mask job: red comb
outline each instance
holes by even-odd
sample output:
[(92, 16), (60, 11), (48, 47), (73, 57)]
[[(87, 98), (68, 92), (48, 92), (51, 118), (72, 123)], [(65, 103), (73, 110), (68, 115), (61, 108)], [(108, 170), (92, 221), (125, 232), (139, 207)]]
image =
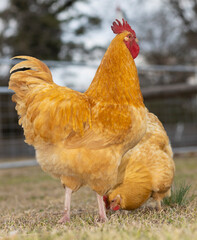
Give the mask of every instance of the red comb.
[(116, 34), (123, 33), (121, 32), (128, 31), (134, 34), (134, 37), (136, 37), (136, 35), (134, 31), (135, 30), (132, 30), (129, 24), (123, 19), (122, 18), (123, 23), (121, 23), (117, 18), (116, 21), (114, 21), (112, 26), (111, 27), (112, 31)]

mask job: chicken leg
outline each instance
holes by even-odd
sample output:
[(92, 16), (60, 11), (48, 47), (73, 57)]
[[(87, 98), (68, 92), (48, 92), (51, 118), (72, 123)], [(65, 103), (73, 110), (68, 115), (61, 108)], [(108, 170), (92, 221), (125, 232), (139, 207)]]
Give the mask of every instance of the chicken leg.
[(66, 186), (65, 195), (65, 201), (64, 214), (62, 218), (57, 222), (60, 223), (65, 223), (69, 221), (70, 221), (70, 207), (71, 199), (72, 189), (71, 189), (67, 187)]
[(107, 218), (104, 204), (103, 197), (98, 194), (97, 193), (97, 197), (99, 212), (99, 220), (100, 222), (104, 222), (107, 221)]

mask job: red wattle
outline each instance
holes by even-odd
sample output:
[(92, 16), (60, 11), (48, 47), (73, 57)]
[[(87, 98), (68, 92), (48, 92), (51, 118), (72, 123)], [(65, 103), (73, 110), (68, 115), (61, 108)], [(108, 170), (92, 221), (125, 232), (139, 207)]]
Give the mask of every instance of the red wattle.
[(120, 206), (117, 205), (117, 206), (112, 209), (115, 211), (116, 211), (120, 209)]
[(131, 53), (134, 60), (137, 56), (138, 56), (139, 52), (140, 49), (138, 44), (137, 44), (134, 40), (131, 48)]

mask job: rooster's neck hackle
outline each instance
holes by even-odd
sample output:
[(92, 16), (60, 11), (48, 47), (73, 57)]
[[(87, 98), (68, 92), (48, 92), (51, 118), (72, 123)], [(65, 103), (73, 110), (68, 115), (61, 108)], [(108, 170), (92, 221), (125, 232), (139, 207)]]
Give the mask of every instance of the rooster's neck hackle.
[(134, 105), (139, 107), (143, 105), (143, 100), (140, 88), (138, 76), (136, 66), (134, 61), (123, 40), (128, 33), (127, 31), (117, 35), (112, 41), (103, 58), (99, 67), (91, 84), (86, 93), (90, 98), (95, 99), (99, 99), (99, 101), (110, 102), (108, 103), (125, 104)]

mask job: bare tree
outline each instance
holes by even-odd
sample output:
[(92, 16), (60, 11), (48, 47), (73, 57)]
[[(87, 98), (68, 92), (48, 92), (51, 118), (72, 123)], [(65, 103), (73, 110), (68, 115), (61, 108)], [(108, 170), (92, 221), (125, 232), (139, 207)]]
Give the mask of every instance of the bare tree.
[(190, 62), (190, 64), (196, 64), (197, 60), (197, 1), (195, 0), (168, 0), (169, 4), (171, 7), (176, 16), (178, 17), (182, 24), (181, 31), (182, 29), (182, 36), (184, 39), (184, 47), (183, 47), (181, 52), (181, 56), (185, 63), (186, 62)]

